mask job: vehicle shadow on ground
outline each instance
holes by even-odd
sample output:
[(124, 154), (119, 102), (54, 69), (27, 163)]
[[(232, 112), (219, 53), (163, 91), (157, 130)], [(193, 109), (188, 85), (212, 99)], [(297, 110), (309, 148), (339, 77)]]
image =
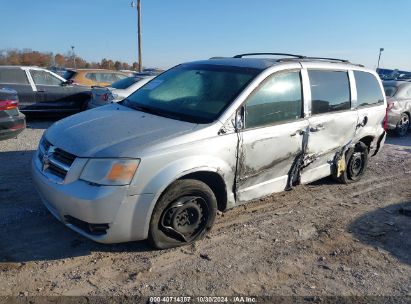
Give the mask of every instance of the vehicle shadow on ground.
[[(86, 256), (90, 255), (94, 252), (134, 252), (132, 253), (144, 252), (153, 250), (146, 241), (115, 244), (100, 244), (87, 239), (71, 230), (52, 216), (43, 206), (38, 206), (37, 210), (29, 215), (7, 225), (0, 225), (0, 263), (44, 261), (56, 260)], [(37, 204), (41, 204), (39, 200), (32, 200)]]
[(134, 242), (110, 245), (99, 244), (89, 240), (72, 231), (53, 217), (43, 205), (34, 187), (31, 177), (30, 164), (34, 151), (24, 151), (0, 152), (0, 158), (1, 169), (0, 174), (0, 263), (9, 262), (24, 262), (53, 260), (90, 255), (94, 252), (135, 252), (150, 251), (153, 249), (145, 242)]
[[(353, 234), (355, 238), (366, 244), (379, 248), (388, 252), (395, 257), (401, 262), (411, 265), (411, 200), (407, 202), (391, 205), (369, 212), (357, 218), (348, 226), (348, 231)], [(403, 212), (404, 208), (408, 208), (410, 211)]]

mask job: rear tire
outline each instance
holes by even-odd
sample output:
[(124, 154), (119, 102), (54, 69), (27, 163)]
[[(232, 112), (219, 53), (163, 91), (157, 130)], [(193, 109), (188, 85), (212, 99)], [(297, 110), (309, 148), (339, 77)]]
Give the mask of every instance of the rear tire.
[(346, 170), (337, 178), (339, 182), (346, 184), (353, 183), (359, 181), (362, 177), (366, 171), (367, 166), (368, 162), (368, 148), (363, 142), (359, 142), (354, 147), (349, 149), (346, 153)]
[(408, 132), (410, 125), (410, 118), (408, 114), (406, 113), (402, 113), (400, 119), (400, 120), (397, 124), (395, 131), (396, 135), (400, 137), (406, 136)]
[(153, 211), (150, 222), (148, 240), (152, 246), (158, 249), (166, 249), (190, 244), (202, 238), (211, 228), (215, 220), (217, 209), (217, 200), (212, 190), (204, 183), (198, 180), (186, 179), (175, 181), (162, 195), (156, 204)]

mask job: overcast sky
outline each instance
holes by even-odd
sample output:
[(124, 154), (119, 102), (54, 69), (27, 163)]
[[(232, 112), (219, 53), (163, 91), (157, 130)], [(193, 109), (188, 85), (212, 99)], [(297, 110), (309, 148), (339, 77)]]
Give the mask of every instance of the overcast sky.
[[(348, 0), (340, 1), (318, 0), (166, 0), (142, 0), (143, 52), (143, 66), (167, 68), (181, 62), (207, 58), (214, 56), (227, 56), (247, 52), (284, 52), (315, 56), (322, 56), (343, 58), (375, 68), (377, 64), (379, 47), (385, 48), (381, 60), (381, 67), (411, 70), (411, 43), (410, 24), (411, 0), (386, 1), (382, 0)], [(137, 61), (137, 42), (136, 9), (130, 7), (131, 0), (35, 0), (0, 0), (2, 25), (0, 29), (0, 49), (17, 48), (29, 48), (35, 50), (68, 53), (72, 44), (79, 56), (90, 61), (99, 61), (104, 57), (128, 62)]]

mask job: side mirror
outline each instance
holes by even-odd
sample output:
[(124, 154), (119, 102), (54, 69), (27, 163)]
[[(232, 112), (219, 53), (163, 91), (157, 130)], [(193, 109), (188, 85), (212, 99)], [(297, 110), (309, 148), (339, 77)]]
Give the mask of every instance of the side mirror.
[(61, 84), (64, 86), (71, 85), (75, 82), (71, 79), (67, 80)]

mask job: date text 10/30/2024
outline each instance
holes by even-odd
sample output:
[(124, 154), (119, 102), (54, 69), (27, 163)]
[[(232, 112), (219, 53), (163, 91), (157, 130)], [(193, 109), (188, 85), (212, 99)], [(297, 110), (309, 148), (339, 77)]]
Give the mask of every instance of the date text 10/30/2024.
[(153, 297), (149, 297), (149, 303), (178, 303), (256, 303), (258, 302), (256, 297), (242, 296), (235, 296), (227, 297), (223, 296), (219, 297), (211, 296), (195, 296), (197, 297), (183, 296), (179, 297), (173, 296), (161, 296), (159, 297), (155, 296)]

